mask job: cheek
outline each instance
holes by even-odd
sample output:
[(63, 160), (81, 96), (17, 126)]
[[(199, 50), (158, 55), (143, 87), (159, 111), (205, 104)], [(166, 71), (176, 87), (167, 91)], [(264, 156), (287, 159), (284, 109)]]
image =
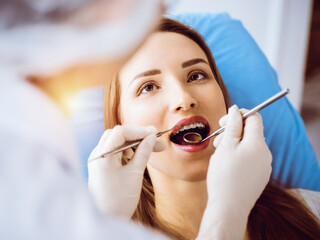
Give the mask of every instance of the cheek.
[(160, 104), (155, 104), (154, 101), (146, 100), (134, 100), (130, 99), (132, 100), (123, 100), (121, 106), (120, 104), (121, 121), (122, 125), (137, 126), (144, 126), (153, 125), (157, 127), (157, 123), (161, 118), (160, 113), (162, 108), (158, 105)]
[(226, 105), (223, 94), (222, 93), (220, 89), (219, 92), (210, 99), (210, 103), (212, 103), (208, 106), (213, 108), (212, 112), (220, 119), (221, 117), (227, 113), (226, 109)]
[(213, 84), (203, 89), (202, 88), (200, 96), (199, 97), (201, 100), (202, 104), (207, 106), (210, 109), (214, 109), (209, 112), (214, 112), (218, 114), (221, 113), (225, 114), (226, 112), (226, 105), (223, 94), (218, 84), (216, 83)]
[(226, 114), (227, 113), (226, 109), (226, 105), (223, 94), (218, 85), (207, 88), (202, 91), (201, 100), (200, 100), (202, 104), (200, 104), (204, 107), (204, 111), (207, 113), (213, 128), (216, 128), (210, 130), (213, 131), (218, 128), (220, 127), (219, 122), (220, 118)]

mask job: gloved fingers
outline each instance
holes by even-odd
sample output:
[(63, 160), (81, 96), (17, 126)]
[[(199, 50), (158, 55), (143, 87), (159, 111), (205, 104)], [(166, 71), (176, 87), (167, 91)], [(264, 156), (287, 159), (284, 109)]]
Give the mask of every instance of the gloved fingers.
[(264, 142), (263, 125), (262, 118), (260, 114), (259, 113), (255, 113), (247, 118), (245, 121), (244, 131), (243, 138), (244, 141), (249, 140), (255, 141), (259, 140), (263, 140)]
[(105, 131), (100, 139), (98, 144), (94, 149), (90, 155), (88, 160), (90, 161), (91, 160), (98, 157), (104, 153), (111, 150), (110, 146), (109, 145), (110, 139), (116, 138), (118, 131), (122, 126), (116, 126), (112, 129), (109, 129)]
[(105, 130), (102, 136), (99, 141), (98, 145), (103, 143), (107, 139), (110, 134), (112, 130), (113, 129), (109, 129)]
[(223, 137), (223, 134), (225, 133), (221, 133), (217, 136), (216, 136), (213, 142), (214, 147), (217, 148), (221, 141)]
[[(129, 163), (134, 161), (134, 156), (137, 152), (138, 150), (136, 149), (134, 153), (131, 148), (123, 151), (123, 154), (122, 158), (129, 159), (125, 162)], [(152, 152), (160, 152), (164, 150), (165, 149), (165, 145), (164, 141), (158, 138), (156, 138), (156, 140), (152, 149)], [(142, 144), (140, 143), (138, 147)], [(138, 154), (139, 156), (139, 151)]]
[[(222, 116), (219, 121), (219, 125), (222, 127), (226, 125), (228, 117), (227, 113), (226, 115)], [(240, 111), (242, 115), (247, 112), (250, 110), (248, 110), (243, 108), (238, 111)]]
[[(228, 117), (227, 113), (226, 115), (222, 116), (219, 121), (219, 125), (222, 127), (226, 125)], [(249, 111), (249, 110), (242, 108), (238, 111), (240, 111), (242, 115), (247, 112)]]
[[(213, 145), (216, 149), (217, 147), (220, 143), (223, 137), (223, 133), (220, 134), (214, 138)], [(219, 121), (219, 125), (222, 127), (226, 125), (228, 117), (228, 115), (225, 115), (221, 117)]]
[(228, 117), (228, 115), (225, 115), (221, 117), (219, 121), (219, 125), (222, 127), (226, 125)]
[(104, 151), (109, 151), (114, 149), (120, 146), (126, 142), (127, 141), (132, 141), (144, 138), (150, 134), (152, 133), (156, 133), (156, 128), (152, 126), (146, 127), (136, 127), (120, 126), (116, 126), (110, 134), (108, 138), (105, 142)]
[(242, 117), (240, 112), (237, 106), (235, 105), (229, 108), (229, 110), (227, 120), (223, 137), (221, 141), (222, 142), (224, 142), (228, 144), (238, 144), (242, 136)]
[[(257, 136), (258, 137), (261, 139), (263, 138), (264, 140), (263, 131), (263, 123), (261, 115), (259, 113), (255, 113), (246, 119), (244, 123), (244, 138), (246, 138), (252, 136), (255, 140)], [(250, 110), (248, 110), (243, 108), (239, 111), (243, 114), (244, 114)], [(246, 131), (246, 129), (249, 129), (250, 131), (248, 132), (249, 134), (248, 133), (245, 137)], [(257, 130), (256, 135), (254, 135), (254, 129), (256, 129)], [(251, 135), (250, 133), (250, 132), (251, 131), (252, 133)], [(248, 122), (248, 127), (247, 125)]]
[(242, 108), (238, 110), (240, 111), (242, 115), (249, 111), (248, 109)]
[(157, 131), (157, 129), (153, 126), (134, 127), (128, 126), (117, 126), (114, 128), (118, 128), (119, 133), (123, 136), (124, 136), (126, 141), (133, 141), (139, 139), (145, 138), (147, 136), (152, 133), (156, 133)]
[[(125, 143), (126, 141), (130, 141), (140, 139), (146, 137), (148, 134), (156, 132), (156, 128), (152, 126), (146, 127), (137, 127), (119, 126), (119, 125), (110, 130), (106, 130), (102, 137), (102, 138), (97, 146), (93, 151), (90, 156), (89, 159), (90, 160), (99, 156), (106, 152), (113, 150)], [(111, 158), (117, 161), (119, 166), (120, 166), (121, 162), (121, 154), (123, 153), (119, 153), (111, 155), (113, 156), (108, 158), (112, 159)], [(119, 155), (116, 158), (115, 155)]]
[[(165, 145), (164, 141), (158, 138), (157, 138), (152, 151), (155, 152), (160, 152), (164, 150), (165, 149)], [(133, 149), (127, 149), (123, 151), (123, 157), (128, 159), (132, 159), (135, 153), (135, 152), (131, 150)]]
[(146, 137), (143, 140), (138, 146), (133, 157), (130, 161), (128, 165), (129, 166), (131, 165), (132, 167), (137, 168), (138, 171), (144, 171), (144, 170), (146, 167), (147, 163), (155, 145), (157, 138), (155, 134), (151, 134)]

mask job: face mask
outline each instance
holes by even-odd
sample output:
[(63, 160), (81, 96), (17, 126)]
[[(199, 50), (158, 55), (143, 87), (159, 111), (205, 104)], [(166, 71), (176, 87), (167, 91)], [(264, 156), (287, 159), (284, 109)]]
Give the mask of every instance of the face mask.
[[(120, 19), (113, 21), (106, 20), (93, 24), (82, 24), (81, 22), (47, 21), (43, 20), (34, 22), (27, 24), (19, 24), (16, 26), (0, 26), (0, 60), (0, 65), (13, 69), (24, 75), (29, 74), (43, 74), (48, 75), (75, 65), (112, 59), (120, 58), (125, 56), (138, 46), (155, 25), (157, 19), (160, 15), (160, 0), (141, 0), (136, 2), (131, 10)], [(46, 8), (45, 2), (55, 2), (55, 0), (38, 0), (40, 1), (32, 0), (31, 4), (39, 3), (38, 8), (32, 6), (34, 11), (44, 12), (48, 11), (49, 7)], [(94, 0), (88, 1), (82, 0), (79, 2), (86, 2), (85, 8), (102, 1)], [(72, 12), (75, 7), (73, 4), (68, 10)], [(2, 19), (8, 16), (12, 17), (13, 15), (2, 15)], [(13, 11), (12, 13), (20, 14), (22, 13)], [(58, 1), (57, 4), (65, 1)]]

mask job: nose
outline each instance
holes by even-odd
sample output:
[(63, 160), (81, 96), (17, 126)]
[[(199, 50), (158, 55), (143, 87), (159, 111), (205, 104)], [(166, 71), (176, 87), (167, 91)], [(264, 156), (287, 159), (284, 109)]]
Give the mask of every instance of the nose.
[(197, 107), (198, 103), (197, 101), (192, 95), (191, 91), (188, 90), (188, 87), (180, 86), (180, 85), (174, 87), (174, 91), (171, 92), (170, 107), (170, 111), (173, 113), (177, 113), (183, 111), (188, 111)]

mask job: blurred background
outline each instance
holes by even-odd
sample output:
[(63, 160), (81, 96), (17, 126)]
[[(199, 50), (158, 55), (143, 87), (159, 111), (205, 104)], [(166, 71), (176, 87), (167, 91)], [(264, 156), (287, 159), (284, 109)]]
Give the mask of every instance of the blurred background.
[(244, 0), (240, 1), (234, 0), (182, 0), (176, 2), (171, 9), (171, 13), (189, 12), (210, 12), (214, 13), (223, 12), (227, 12), (233, 18), (241, 20), (243, 24), (265, 54), (273, 67), (276, 70), (281, 87), (290, 89), (289, 99), (296, 109), (302, 116), (306, 126), (308, 136), (316, 152), (318, 159), (320, 159), (320, 0)]

